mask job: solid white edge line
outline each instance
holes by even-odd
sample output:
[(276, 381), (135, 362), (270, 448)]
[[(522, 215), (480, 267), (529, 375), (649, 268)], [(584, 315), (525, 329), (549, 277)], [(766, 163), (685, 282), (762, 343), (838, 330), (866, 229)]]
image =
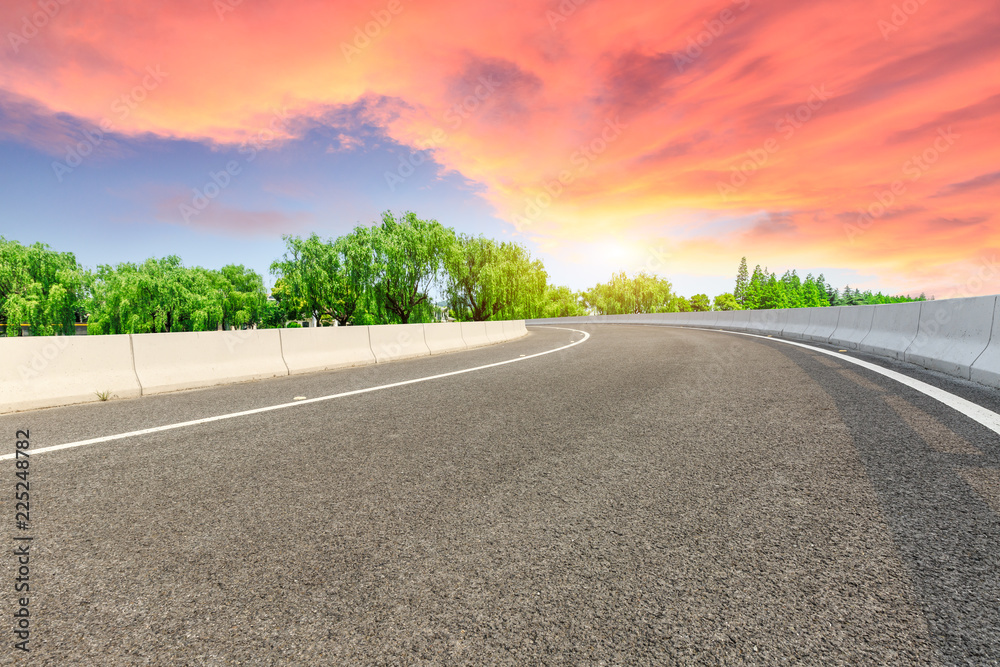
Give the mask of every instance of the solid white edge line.
[(1000, 436), (1000, 414), (944, 390), (898, 372), (852, 357), (806, 344), (774, 337), (706, 327), (685, 327), (673, 325), (651, 325), (669, 328), (694, 329), (753, 337), (808, 349), (852, 363), (894, 380), (942, 403), (975, 421)]
[[(584, 331), (563, 327), (546, 327), (582, 333), (584, 337), (565, 346), (525, 356), (466, 369), (350, 391), (337, 394), (269, 406), (221, 415), (112, 435), (35, 449), (30, 451), (31, 455), (96, 444), (219, 421), (257, 414), (356, 395), (448, 377), (496, 367), (512, 363), (520, 362), (568, 349), (584, 342), (590, 338), (590, 334)], [(15, 459), (16, 453), (0, 455), (0, 460)]]

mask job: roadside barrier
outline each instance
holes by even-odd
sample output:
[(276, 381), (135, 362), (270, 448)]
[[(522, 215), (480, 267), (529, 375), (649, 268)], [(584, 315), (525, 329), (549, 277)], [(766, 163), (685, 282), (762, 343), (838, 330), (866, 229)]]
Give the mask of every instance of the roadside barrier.
[(338, 326), (334, 327), (286, 328), (280, 330), (281, 348), (282, 356), (290, 374), (296, 374), (377, 363), (370, 344), (369, 327), (363, 326)]
[(423, 324), (398, 324), (375, 326), (369, 327), (371, 349), (378, 363), (381, 363), (430, 355), (431, 353), (425, 341)]
[(915, 338), (918, 331), (921, 302), (907, 302), (876, 307), (869, 334), (860, 342), (858, 350), (902, 360), (906, 350)]
[[(141, 385), (143, 395), (205, 387), (228, 383), (262, 379), (288, 375), (288, 369), (282, 357), (280, 331), (276, 329), (262, 330), (246, 330), (136, 334), (131, 336), (135, 371)], [(86, 342), (97, 340), (102, 336), (86, 336)]]
[(904, 353), (904, 360), (928, 368), (969, 379), (972, 364), (983, 354), (990, 342), (997, 296), (980, 297), (923, 302), (920, 309), (918, 332)]
[(79, 336), (14, 337), (0, 339), (0, 413), (90, 402), (113, 398), (132, 398), (141, 395), (141, 388), (133, 367), (129, 335), (109, 336)]
[(468, 347), (463, 338), (461, 323), (457, 322), (424, 324), (424, 338), (430, 354), (435, 354), (460, 350), (464, 350)]

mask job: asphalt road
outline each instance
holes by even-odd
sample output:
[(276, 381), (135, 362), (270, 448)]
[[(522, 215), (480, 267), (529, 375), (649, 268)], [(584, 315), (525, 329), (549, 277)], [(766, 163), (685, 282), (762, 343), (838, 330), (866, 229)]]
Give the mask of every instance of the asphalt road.
[[(591, 339), (563, 351), (493, 368), (368, 393), (35, 456), (31, 460), (31, 664), (311, 664), (492, 664), (610, 665), (727, 664), (999, 664), (1000, 651), (1000, 437), (948, 407), (864, 368), (773, 340), (678, 328), (591, 325)], [(1, 416), (2, 453), (12, 452), (15, 429), (28, 429), (35, 448), (433, 375), (549, 350), (582, 338), (577, 332), (537, 327), (528, 337), (499, 346), (409, 361), (159, 396)], [(999, 411), (997, 392), (896, 364), (895, 368)], [(0, 461), (0, 491), (8, 554), (14, 549), (14, 460)], [(8, 624), (15, 610), (15, 556), (0, 559), (0, 599)], [(3, 623), (0, 657), (5, 664), (26, 662)]]

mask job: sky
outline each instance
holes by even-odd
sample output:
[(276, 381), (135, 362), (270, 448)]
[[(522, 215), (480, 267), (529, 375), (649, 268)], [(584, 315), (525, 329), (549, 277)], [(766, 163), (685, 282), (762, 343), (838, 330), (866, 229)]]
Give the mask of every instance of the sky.
[(390, 212), (412, 211), (462, 232), (522, 243), (544, 262), (552, 282), (583, 290), (621, 270), (654, 272), (672, 281), (680, 294), (731, 292), (740, 257), (776, 272), (822, 273), (832, 284), (943, 298), (1000, 293), (1000, 16), (994, 0), (943, 3), (938, 0), (734, 1), (659, 3), (622, 0), (511, 0), (505, 3), (278, 0), (3, 0), (0, 11), (0, 236), (74, 252), (86, 267), (178, 254), (188, 265), (246, 264), (264, 275), (283, 251), (282, 234), (337, 236)]

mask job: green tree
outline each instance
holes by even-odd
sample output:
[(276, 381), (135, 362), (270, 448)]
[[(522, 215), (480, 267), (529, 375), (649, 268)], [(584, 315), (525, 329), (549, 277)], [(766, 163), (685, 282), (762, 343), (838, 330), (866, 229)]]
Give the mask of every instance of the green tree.
[(583, 316), (587, 314), (582, 294), (575, 292), (564, 286), (547, 286), (544, 305), (540, 317), (560, 317)]
[(100, 265), (95, 273), (89, 273), (87, 277), (90, 287), (88, 333), (96, 334), (147, 333), (214, 330), (223, 327), (249, 327), (259, 324), (265, 312), (266, 297), (261, 276), (241, 266), (230, 265), (219, 271), (183, 266), (179, 257), (171, 255), (160, 259), (150, 258), (141, 264), (123, 263), (116, 266)]
[(724, 293), (715, 297), (714, 302), (714, 310), (719, 311), (724, 311), (739, 310), (742, 308), (732, 293)]
[(623, 271), (612, 275), (611, 280), (604, 284), (599, 284), (583, 293), (586, 305), (600, 314), (633, 314), (677, 311), (677, 307), (671, 284), (668, 280), (642, 271), (630, 279)]
[(747, 298), (747, 292), (749, 284), (749, 274), (745, 255), (741, 259), (736, 280), (736, 283), (733, 294), (737, 302), (744, 308)]
[(444, 262), (456, 240), (453, 230), (443, 226), (435, 220), (421, 220), (411, 211), (398, 218), (387, 212), (383, 214), (381, 226), (369, 228), (365, 231), (371, 253), (371, 291), (376, 309), (389, 321), (408, 323), (415, 317), (423, 322), (434, 316), (429, 292), (442, 275)]
[(351, 321), (362, 302), (371, 272), (372, 256), (370, 242), (366, 235), (353, 235), (335, 240), (325, 241), (314, 233), (305, 239), (288, 235), (283, 236), (287, 248), (282, 258), (273, 262), (270, 269), (272, 274), (279, 277), (287, 294), (301, 303), (306, 311), (319, 322), (326, 320), (337, 320), (342, 326)]
[[(503, 314), (511, 318), (531, 316), (532, 306), (544, 300), (547, 280), (543, 269), (539, 280), (540, 263), (535, 266), (528, 250), (521, 245), (509, 242), (497, 242), (482, 236), (476, 237), (460, 235), (445, 255), (444, 260), (447, 278), (447, 292), (452, 312), (467, 314), (474, 321), (485, 321)], [(517, 310), (527, 311), (518, 315)]]
[(705, 294), (695, 294), (690, 299), (690, 304), (692, 311), (702, 312), (711, 310), (711, 303), (709, 297)]
[(21, 334), (21, 324), (26, 323), (32, 335), (74, 334), (74, 322), (83, 321), (86, 296), (85, 274), (72, 253), (53, 252), (47, 245), (41, 243), (25, 246), (0, 236), (0, 322), (4, 327), (7, 335), (17, 336)]

